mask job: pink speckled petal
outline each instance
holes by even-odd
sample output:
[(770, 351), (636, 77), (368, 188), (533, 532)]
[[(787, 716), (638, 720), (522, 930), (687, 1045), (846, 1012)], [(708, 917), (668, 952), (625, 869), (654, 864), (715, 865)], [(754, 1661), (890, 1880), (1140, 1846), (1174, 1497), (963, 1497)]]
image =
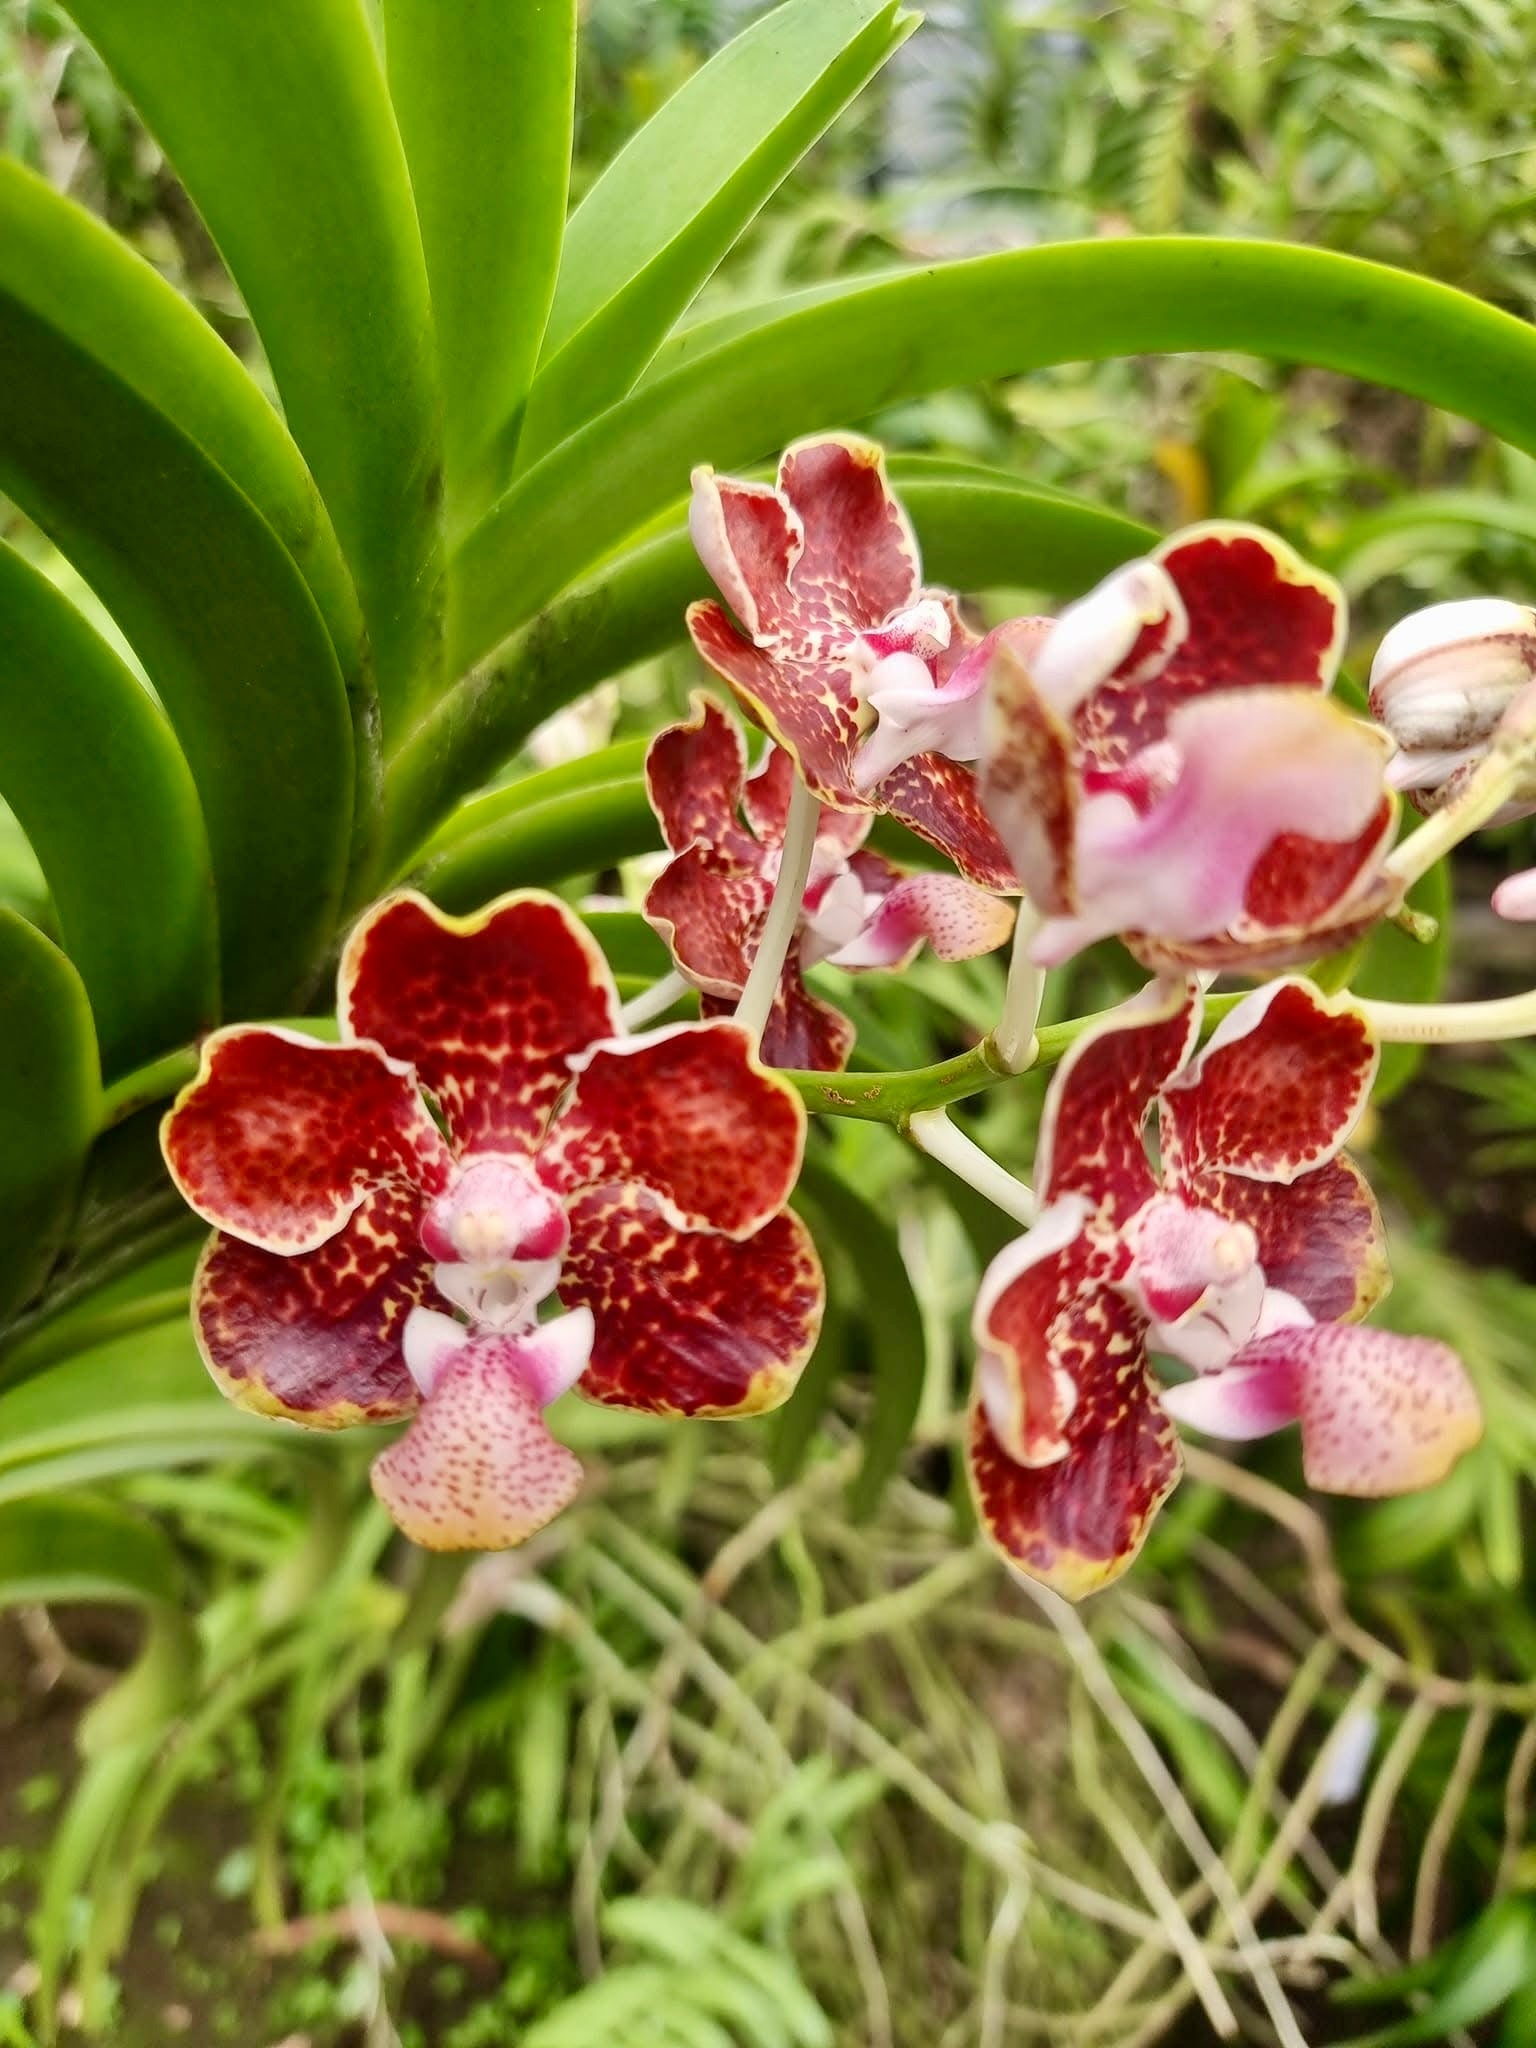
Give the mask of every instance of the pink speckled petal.
[(203, 1044), (198, 1075), (180, 1094), (161, 1126), (162, 1151), (176, 1187), (198, 1215), (230, 1235), (278, 1254), (313, 1251), (336, 1235), (369, 1195), (386, 1184), (435, 1191), (444, 1185), (453, 1161), (429, 1114), (411, 1068), (371, 1044), (336, 1046), (278, 1028), (239, 1026), (213, 1033)]
[(858, 935), (829, 956), (830, 964), (852, 971), (896, 967), (911, 959), (925, 941), (942, 961), (969, 959), (995, 950), (1009, 940), (1016, 916), (1012, 905), (956, 876), (934, 873), (903, 877), (880, 899)]
[(944, 853), (965, 877), (983, 888), (1002, 893), (1016, 893), (1021, 883), (982, 801), (973, 769), (930, 752), (900, 763), (882, 782), (875, 796), (875, 807), (890, 814)]
[(990, 649), (982, 714), (982, 748), (979, 787), (983, 804), (1032, 904), (1042, 912), (1060, 918), (1076, 911), (1075, 857), (1080, 771), (1079, 753), (1067, 722), (1045, 699), (1028, 668), (1005, 643)]
[(679, 1225), (744, 1237), (759, 1229), (785, 1203), (799, 1175), (807, 1113), (794, 1088), (759, 1064), (749, 1033), (732, 1022), (710, 1021), (664, 1027), (641, 1036), (597, 1045), (579, 1062), (576, 1082), (537, 1161), (545, 1183), (565, 1194), (604, 1182), (639, 1182), (662, 1200)]
[(1309, 1484), (1326, 1491), (1371, 1498), (1412, 1491), (1437, 1483), (1482, 1436), (1482, 1418), (1475, 1391), (1454, 1352), (1436, 1341), (1350, 1325), (1306, 1324), (1277, 1330), (1244, 1348), (1233, 1364), (1249, 1378), (1227, 1405), (1226, 1421), (1246, 1410), (1256, 1425), (1264, 1413), (1288, 1410), (1301, 1421), (1304, 1471)]
[(395, 895), (374, 908), (355, 926), (342, 955), (337, 1008), (344, 1040), (372, 1039), (412, 1065), (438, 1104), (458, 1151), (531, 1152), (569, 1078), (569, 1057), (618, 1029), (618, 1002), (610, 970), (598, 946), (571, 910), (555, 897), (532, 891), (504, 896), (470, 917), (450, 917), (413, 892)]
[(1086, 1031), (1072, 1045), (1052, 1079), (1044, 1107), (1036, 1155), (1036, 1183), (1043, 1202), (1069, 1192), (1083, 1195), (1111, 1225), (1125, 1221), (1157, 1191), (1142, 1132), (1156, 1092), (1183, 1066), (1199, 1029), (1200, 1007), (1196, 990), (1189, 984), (1152, 984)]
[(1327, 998), (1306, 981), (1277, 980), (1248, 996), (1223, 1019), (1202, 1051), (1163, 1091), (1160, 1104), (1160, 1134), (1165, 1177), (1172, 1187), (1210, 1167), (1261, 1180), (1290, 1184), (1338, 1154), (1366, 1104), (1379, 1062), (1379, 1047), (1362, 1012), (1345, 995)]
[(438, 1357), (432, 1388), (406, 1434), (373, 1461), (372, 1489), (403, 1533), (422, 1547), (439, 1551), (502, 1550), (523, 1543), (570, 1504), (580, 1487), (580, 1461), (552, 1437), (543, 1418), (541, 1389), (569, 1369), (570, 1334), (560, 1327), (573, 1324), (577, 1348), (592, 1341), (591, 1317), (579, 1310), (524, 1337), (476, 1336)]

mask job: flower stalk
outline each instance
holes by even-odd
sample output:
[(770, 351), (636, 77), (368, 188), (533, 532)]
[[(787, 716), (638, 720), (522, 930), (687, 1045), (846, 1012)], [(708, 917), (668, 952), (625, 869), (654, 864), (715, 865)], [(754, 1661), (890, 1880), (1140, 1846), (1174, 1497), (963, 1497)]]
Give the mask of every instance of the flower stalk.
[(907, 1121), (907, 1133), (920, 1150), (946, 1168), (1012, 1218), (1027, 1227), (1035, 1222), (1039, 1210), (1033, 1191), (1007, 1171), (950, 1121), (947, 1111), (941, 1108), (918, 1112)]
[(1029, 949), (1043, 921), (1032, 906), (1021, 902), (1015, 926), (1003, 1010), (991, 1040), (995, 1054), (1007, 1073), (1022, 1073), (1034, 1064), (1039, 1050), (1037, 1027), (1045, 990), (1046, 972), (1030, 958)]
[(793, 787), (778, 877), (749, 976), (736, 1010), (734, 1019), (749, 1031), (755, 1043), (760, 1041), (772, 1010), (785, 961), (794, 936), (811, 869), (821, 805), (798, 777)]

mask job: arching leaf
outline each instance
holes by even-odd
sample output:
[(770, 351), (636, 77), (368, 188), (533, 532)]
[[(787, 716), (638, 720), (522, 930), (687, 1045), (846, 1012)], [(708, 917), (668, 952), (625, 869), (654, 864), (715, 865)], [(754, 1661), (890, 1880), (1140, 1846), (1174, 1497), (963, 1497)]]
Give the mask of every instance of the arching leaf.
[(376, 47), (359, 0), (263, 0), (263, 5), (210, 5), (207, 0), (74, 0), (70, 10), (164, 147), (238, 283), (266, 351), (292, 433), (314, 474), (355, 577), (375, 656), (386, 725), (437, 674), (436, 608), (440, 598), (441, 480), (438, 407), (427, 279), (406, 166)]
[(0, 789), (25, 827), (49, 884), (63, 942), (90, 995), (103, 1070), (109, 1076), (208, 1029), (218, 1019), (218, 934), (207, 841), (193, 780), (169, 725), (138, 680), (67, 599), (14, 551), (0, 546)]
[(30, 514), (84, 575), (135, 647), (175, 728), (201, 798), (217, 886), (226, 1010), (239, 1015), (288, 1007), (332, 937), (347, 866), (354, 795), (351, 727), (342, 679), (319, 612), (290, 556), (244, 494), (163, 416), (113, 373), (0, 288), (0, 487)]
[(1529, 451), (1536, 451), (1536, 330), (1464, 294), (1383, 266), (1304, 247), (1208, 239), (1147, 238), (1036, 247), (947, 264), (848, 289), (763, 321), (641, 389), (551, 453), (509, 490), (461, 546), (453, 572), (456, 615), (450, 626), (450, 666), (461, 670), (486, 654), (582, 571), (684, 490), (692, 463), (739, 466), (765, 456), (798, 434), (854, 421), (910, 396), (1063, 362), (1149, 352), (1243, 350), (1276, 360), (1308, 362), (1369, 379), (1464, 414)]
[(523, 468), (630, 387), (656, 348), (766, 199), (921, 18), (893, 0), (788, 0), (731, 40), (638, 131), (588, 192), (569, 223), (553, 308), (517, 451)]
[(327, 624), (363, 732), (372, 724), (372, 688), (356, 591), (314, 481), (281, 418), (226, 344), (184, 298), (119, 236), (14, 160), (0, 161), (0, 288), (61, 332), (174, 422), (252, 501), (297, 563)]
[(81, 979), (64, 954), (13, 911), (0, 909), (0, 1158), (0, 1320), (26, 1301), (43, 1281), (69, 1226), (85, 1158), (96, 1128), (100, 1095), (96, 1048), (88, 1000)]
[(526, 397), (548, 317), (564, 232), (572, 139), (577, 9), (570, 0), (385, 0), (384, 18), (389, 86), (407, 156), (430, 282), (444, 409), (445, 472), (451, 511), (477, 513), (502, 479), (483, 475), (487, 457)]

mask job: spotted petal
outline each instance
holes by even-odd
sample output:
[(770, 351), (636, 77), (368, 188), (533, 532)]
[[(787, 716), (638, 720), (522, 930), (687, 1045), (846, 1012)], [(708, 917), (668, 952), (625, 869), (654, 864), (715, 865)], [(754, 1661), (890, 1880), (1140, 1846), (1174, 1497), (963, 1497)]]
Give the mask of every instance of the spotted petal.
[(1288, 1185), (1337, 1155), (1365, 1106), (1379, 1064), (1379, 1048), (1362, 1013), (1347, 996), (1327, 999), (1306, 981), (1290, 979), (1273, 982), (1245, 998), (1220, 1022), (1204, 1050), (1164, 1089), (1160, 1103), (1160, 1134), (1165, 1176), (1176, 1186), (1183, 1175), (1213, 1169)]
[(1050, 1465), (1030, 1467), (1009, 1458), (992, 1429), (985, 1406), (978, 1400), (972, 1409), (969, 1460), (971, 1484), (981, 1526), (1009, 1563), (1074, 1601), (1107, 1585), (1124, 1571), (1140, 1548), (1155, 1513), (1177, 1481), (1182, 1467), (1175, 1434), (1149, 1380), (1140, 1319), (1129, 1305), (1104, 1289), (1082, 1299), (1082, 1343), (1097, 1348), (1101, 1364), (1082, 1388), (1070, 1422), (1066, 1455)]
[(504, 896), (471, 917), (448, 917), (414, 892), (390, 897), (365, 916), (346, 943), (339, 976), (338, 1011), (344, 1039), (373, 1039), (413, 1066), (438, 1103), (458, 1151), (532, 1152), (569, 1077), (570, 1056), (618, 1029), (618, 998), (603, 954), (571, 911), (556, 898), (533, 891)]
[(989, 953), (1008, 941), (1016, 917), (1013, 906), (958, 876), (935, 872), (901, 877), (890, 884), (867, 923), (853, 940), (829, 956), (830, 964), (851, 971), (897, 967), (910, 960), (926, 941), (940, 960), (957, 961)]
[(1149, 646), (1150, 627), (1113, 676), (1095, 690), (1077, 715), (1078, 734), (1101, 765), (1116, 765), (1163, 737), (1177, 707), (1204, 693), (1238, 687), (1285, 686), (1327, 690), (1333, 681), (1344, 639), (1347, 609), (1337, 585), (1269, 532), (1231, 522), (1210, 522), (1170, 536), (1149, 558), (1168, 575), (1183, 606), (1184, 630), (1158, 649)]
[(423, 1200), (414, 1190), (396, 1185), (370, 1194), (339, 1233), (316, 1250), (284, 1257), (216, 1234), (200, 1262), (192, 1293), (192, 1324), (203, 1359), (226, 1395), (241, 1407), (322, 1429), (398, 1418), (416, 1407), (416, 1389), (402, 1357), (401, 1336), (408, 1313), (432, 1293), (432, 1263), (419, 1243)]
[(1046, 1465), (1068, 1454), (1067, 1424), (1077, 1400), (1079, 1374), (1094, 1367), (1094, 1354), (1084, 1355), (1075, 1343), (1083, 1326), (1076, 1310), (1079, 1296), (1101, 1284), (1111, 1260), (1084, 1229), (1089, 1207), (1081, 1197), (1068, 1195), (1044, 1210), (1030, 1230), (996, 1256), (984, 1276), (973, 1313), (972, 1332), (978, 1353), (977, 1388), (993, 1433), (1007, 1456), (1022, 1465)]
[(654, 737), (646, 752), (645, 773), (648, 798), (669, 847), (678, 854), (696, 843), (749, 860), (756, 848), (736, 815), (746, 780), (746, 755), (739, 728), (714, 699), (701, 692), (693, 693), (689, 719), (667, 727)]
[(1244, 1348), (1228, 1368), (1168, 1392), (1165, 1398), (1178, 1417), (1212, 1434), (1242, 1438), (1262, 1434), (1295, 1418), (1301, 1422), (1304, 1472), (1309, 1484), (1326, 1491), (1370, 1498), (1411, 1491), (1437, 1483), (1482, 1435), (1482, 1419), (1474, 1389), (1454, 1352), (1439, 1342), (1356, 1326), (1317, 1323), (1280, 1329)]
[(549, 1185), (565, 1193), (607, 1182), (638, 1182), (662, 1201), (677, 1224), (743, 1238), (758, 1230), (786, 1201), (800, 1170), (806, 1115), (796, 1090), (764, 1068), (754, 1055), (750, 1033), (731, 1022), (711, 1021), (665, 1027), (641, 1036), (601, 1043), (575, 1061), (577, 1081), (538, 1157), (539, 1172)]
[[(786, 962), (760, 1042), (760, 1059), (769, 1068), (837, 1072), (845, 1068), (856, 1041), (856, 1028), (848, 1015), (811, 992), (805, 984), (798, 941)], [(736, 1002), (705, 995), (701, 1000), (702, 1013), (706, 1016), (731, 1017)]]
[(773, 886), (758, 858), (745, 860), (706, 845), (695, 845), (678, 854), (653, 882), (645, 897), (644, 916), (669, 949), (678, 969), (693, 986), (707, 993), (734, 999), (744, 988), (757, 947), (759, 929), (772, 900)]
[(523, 1338), (481, 1335), (468, 1340), (444, 1363), (433, 1389), (405, 1434), (373, 1462), (372, 1489), (403, 1533), (422, 1547), (438, 1551), (501, 1550), (521, 1544), (570, 1504), (580, 1486), (583, 1471), (577, 1458), (550, 1434), (536, 1387), (544, 1372), (542, 1353), (566, 1317)]
[(679, 1230), (660, 1200), (636, 1185), (611, 1184), (579, 1192), (570, 1203), (572, 1241), (559, 1286), (563, 1303), (590, 1307), (597, 1325), (592, 1361), (579, 1386), (582, 1394), (602, 1404), (670, 1416), (736, 1416), (765, 1412), (787, 1399), (814, 1345), (824, 1307), (824, 1285), (813, 1245), (803, 1225), (788, 1211), (776, 1216), (754, 1235), (740, 1240)]
[(232, 1027), (205, 1040), (197, 1078), (184, 1089), (162, 1124), (162, 1149), (172, 1177), (187, 1203), (206, 1221), (247, 1243), (285, 1254), (313, 1251), (333, 1237), (374, 1190), (389, 1184), (440, 1190), (451, 1167), (451, 1157), (428, 1113), (412, 1070), (371, 1044), (328, 1045), (297, 1033), (262, 1027)]
[(913, 603), (921, 591), (918, 545), (907, 515), (890, 488), (880, 444), (851, 434), (827, 434), (800, 440), (786, 449), (779, 466), (779, 489), (801, 523), (804, 547), (789, 576), (800, 618), (844, 622), (860, 630), (879, 625), (892, 613)]
[(1386, 1293), (1390, 1278), (1385, 1238), (1377, 1205), (1357, 1165), (1342, 1153), (1287, 1184), (1209, 1168), (1179, 1176), (1178, 1185), (1187, 1198), (1251, 1228), (1258, 1239), (1258, 1258), (1268, 1285), (1296, 1298), (1318, 1321), (1351, 1321), (1365, 1315)]
[(1153, 1196), (1157, 1186), (1146, 1153), (1143, 1130), (1152, 1100), (1186, 1060), (1199, 1026), (1200, 1007), (1193, 987), (1152, 985), (1082, 1034), (1073, 1044), (1054, 1075), (1045, 1102), (1036, 1157), (1036, 1174), (1041, 1200), (1049, 1202), (1068, 1192), (1083, 1195), (1109, 1224), (1121, 1223)]
[(824, 802), (847, 810), (864, 807), (852, 786), (852, 765), (861, 731), (853, 640), (817, 633), (814, 637), (760, 648), (740, 632), (717, 602), (707, 599), (689, 606), (686, 618), (696, 650), (712, 671), (728, 684), (745, 711), (790, 755), (808, 786)]
[(986, 889), (1004, 893), (1016, 892), (1021, 885), (1008, 853), (981, 799), (973, 769), (931, 752), (901, 763), (884, 779), (874, 794), (874, 807), (888, 813), (946, 855), (966, 878)]

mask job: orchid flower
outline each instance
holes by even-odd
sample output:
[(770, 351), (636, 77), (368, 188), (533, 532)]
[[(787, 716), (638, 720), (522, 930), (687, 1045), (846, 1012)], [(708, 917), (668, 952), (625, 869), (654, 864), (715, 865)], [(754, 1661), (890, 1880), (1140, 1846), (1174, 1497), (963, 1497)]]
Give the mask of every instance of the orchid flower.
[[(531, 892), (505, 897), (470, 919), (446, 918), (415, 893), (388, 898), (355, 927), (340, 962), (337, 1045), (269, 1027), (229, 1027), (204, 1042), (200, 1070), (163, 1122), (162, 1144), (173, 1179), (192, 1208), (216, 1228), (194, 1282), (193, 1323), (207, 1367), (232, 1400), (256, 1411), (327, 1429), (419, 1414), (408, 1435), (375, 1465), (375, 1485), (405, 1531), (431, 1548), (495, 1547), (520, 1540), (559, 1507), (573, 1467), (541, 1422), (542, 1406), (572, 1383), (598, 1403), (676, 1416), (743, 1416), (776, 1406), (789, 1393), (817, 1335), (823, 1297), (820, 1269), (805, 1229), (784, 1206), (799, 1170), (806, 1118), (795, 1092), (757, 1063), (746, 1033), (721, 1020), (620, 1037), (616, 988), (597, 945), (558, 899)], [(441, 1313), (450, 1304), (470, 1319), (466, 1330)], [(557, 1293), (565, 1314), (540, 1322)]]
[[(1369, 688), (1370, 706), (1399, 748), (1387, 768), (1387, 780), (1426, 816), (1478, 806), (1464, 817), (1464, 832), (1484, 823), (1498, 825), (1536, 814), (1536, 749), (1528, 743), (1536, 705), (1536, 610), (1513, 602), (1490, 598), (1454, 601), (1426, 607), (1398, 622), (1383, 638), (1373, 663)], [(1491, 900), (1497, 914), (1518, 921), (1536, 920), (1536, 868), (1506, 878)], [(1499, 776), (1487, 803), (1478, 804), (1478, 781)], [(1502, 765), (1494, 757), (1503, 748), (1512, 756)]]
[[(1369, 1030), (1348, 999), (1326, 1000), (1304, 981), (1284, 978), (1253, 993), (1227, 1016), (1195, 1057), (1202, 1005), (1195, 985), (1155, 985), (1074, 1042), (1047, 1095), (1038, 1156), (1039, 1222), (992, 1262), (975, 1308), (978, 1369), (969, 1453), (982, 1525), (1012, 1564), (1075, 1598), (1110, 1582), (1128, 1565), (1181, 1469), (1173, 1416), (1213, 1435), (1248, 1438), (1299, 1420), (1307, 1480), (1327, 1490), (1372, 1496), (1432, 1485), (1481, 1434), (1477, 1401), (1458, 1359), (1442, 1344), (1353, 1326), (1384, 1293), (1388, 1276), (1379, 1216), (1360, 1171), (1340, 1150), (1367, 1100), (1379, 1054)], [(1153, 1351), (1178, 1361), (1193, 1376), (1161, 1390), (1149, 1371)], [(1154, 1107), (1160, 1165), (1151, 1165), (1143, 1126)]]
[[(647, 788), (673, 858), (646, 894), (645, 916), (666, 941), (683, 976), (700, 990), (705, 1014), (732, 1010), (744, 990), (779, 872), (794, 774), (791, 758), (776, 745), (749, 778), (742, 734), (717, 703), (701, 693), (693, 698), (692, 717), (657, 734), (646, 755)], [(764, 1060), (775, 1066), (832, 1070), (845, 1066), (855, 1034), (849, 1018), (808, 991), (803, 971), (821, 961), (855, 972), (902, 966), (926, 940), (943, 960), (968, 959), (1004, 944), (1014, 925), (1013, 907), (958, 875), (939, 873), (908, 874), (864, 847), (872, 814), (821, 807), (807, 888), (760, 1049)]]
[[(690, 528), (698, 553), (739, 624), (713, 599), (692, 605), (687, 620), (698, 653), (731, 688), (749, 716), (786, 750), (811, 794), (841, 812), (888, 812), (942, 850), (970, 880), (1000, 892), (1018, 887), (1003, 847), (981, 808), (969, 766), (979, 747), (980, 696), (990, 654), (962, 624), (952, 596), (923, 589), (916, 537), (887, 480), (881, 448), (856, 436), (826, 435), (798, 442), (784, 452), (775, 487), (721, 477), (705, 466), (694, 472)], [(1030, 620), (1019, 633), (1028, 645), (1038, 623)]]
[(1334, 585), (1271, 535), (1243, 526), (1215, 522), (1174, 535), (1145, 559), (1128, 565), (1060, 617), (1025, 658), (1006, 640), (991, 653), (981, 778), (984, 801), (1043, 922), (1030, 954), (1042, 967), (1058, 964), (1093, 940), (1118, 932), (1138, 959), (1155, 968), (1282, 966), (1346, 944), (1397, 903), (1402, 890), (1382, 866), (1394, 833), (1395, 807), (1383, 784), (1385, 737), (1328, 698), (1344, 634), (1344, 601)]

